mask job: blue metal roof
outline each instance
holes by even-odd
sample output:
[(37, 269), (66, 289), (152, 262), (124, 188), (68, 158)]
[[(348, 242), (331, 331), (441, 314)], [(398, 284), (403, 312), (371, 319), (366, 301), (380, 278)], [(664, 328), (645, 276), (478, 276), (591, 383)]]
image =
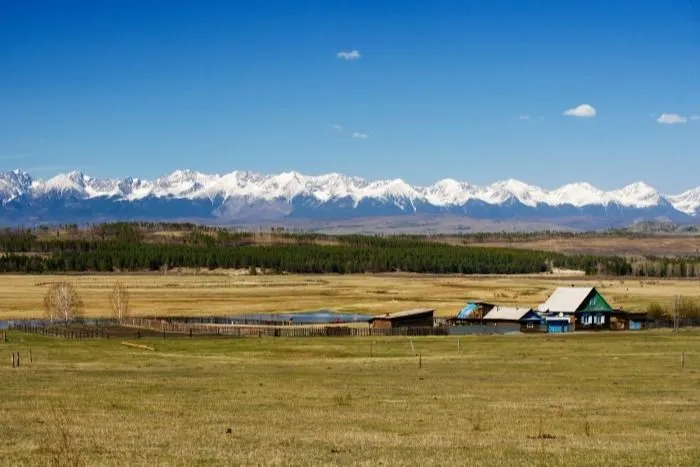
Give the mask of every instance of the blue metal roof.
[(470, 303), (462, 309), (457, 313), (457, 319), (467, 319), (471, 313), (477, 309), (477, 305), (473, 303)]

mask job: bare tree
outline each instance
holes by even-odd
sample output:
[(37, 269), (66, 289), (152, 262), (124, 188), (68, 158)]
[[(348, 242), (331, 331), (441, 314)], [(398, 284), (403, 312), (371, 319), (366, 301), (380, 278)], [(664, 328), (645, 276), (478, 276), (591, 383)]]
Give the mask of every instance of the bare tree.
[(114, 285), (110, 297), (114, 319), (121, 320), (128, 316), (129, 308), (129, 293), (126, 286), (123, 283), (119, 282)]
[(73, 285), (67, 282), (59, 282), (52, 284), (44, 298), (44, 304), (47, 317), (50, 321), (62, 321), (66, 323), (82, 316), (84, 310), (84, 306), (82, 300)]

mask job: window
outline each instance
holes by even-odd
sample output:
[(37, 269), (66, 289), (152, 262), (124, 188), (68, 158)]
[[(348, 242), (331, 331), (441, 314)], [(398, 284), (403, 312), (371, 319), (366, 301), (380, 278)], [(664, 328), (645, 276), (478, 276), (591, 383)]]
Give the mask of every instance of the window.
[(534, 327), (534, 323), (530, 321), (530, 322), (527, 323), (527, 329), (533, 329)]

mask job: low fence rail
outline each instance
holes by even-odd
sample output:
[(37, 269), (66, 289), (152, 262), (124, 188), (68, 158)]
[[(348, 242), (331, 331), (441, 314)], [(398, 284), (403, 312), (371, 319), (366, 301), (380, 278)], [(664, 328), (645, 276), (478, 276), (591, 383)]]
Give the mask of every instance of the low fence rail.
[(42, 326), (15, 325), (9, 328), (10, 329), (26, 333), (45, 336), (58, 337), (66, 339), (110, 339), (110, 333), (106, 328), (100, 327), (69, 328)]
[(136, 338), (159, 337), (200, 337), (209, 336), (232, 337), (363, 337), (380, 336), (440, 336), (450, 334), (450, 329), (443, 327), (376, 328), (335, 325), (281, 326), (249, 325), (213, 325), (169, 322), (165, 320), (145, 318), (128, 318), (117, 322), (107, 323), (103, 326), (72, 324), (64, 327), (49, 323), (34, 323), (30, 324), (14, 323), (8, 326), (8, 329), (32, 334), (69, 339), (108, 339), (112, 337), (131, 337)]
[(161, 332), (195, 336), (221, 336), (244, 337), (249, 336), (266, 337), (314, 337), (343, 336), (351, 337), (376, 336), (433, 336), (448, 335), (448, 329), (441, 327), (391, 328), (379, 328), (340, 326), (312, 325), (302, 326), (228, 325), (224, 326), (184, 323), (175, 323), (164, 320), (159, 320), (143, 318), (127, 318), (120, 323), (124, 326), (156, 330)]
[[(26, 321), (6, 322), (3, 328), (32, 334), (69, 339), (108, 339), (112, 337), (146, 338), (161, 337), (200, 337), (209, 336), (232, 337), (358, 337), (385, 336), (432, 336), (482, 334), (501, 334), (519, 332), (519, 326), (485, 326), (481, 325), (461, 326), (436, 326), (396, 328), (375, 328), (364, 326), (316, 324), (301, 326), (253, 324), (246, 325), (236, 324), (226, 324), (222, 325), (180, 322), (174, 322), (164, 319), (134, 317), (120, 320), (97, 320), (90, 322), (77, 322), (61, 325), (47, 321)], [(646, 327), (650, 329), (672, 328), (674, 323), (667, 321), (650, 321)], [(683, 319), (678, 324), (679, 329), (700, 325), (698, 321), (690, 319)]]

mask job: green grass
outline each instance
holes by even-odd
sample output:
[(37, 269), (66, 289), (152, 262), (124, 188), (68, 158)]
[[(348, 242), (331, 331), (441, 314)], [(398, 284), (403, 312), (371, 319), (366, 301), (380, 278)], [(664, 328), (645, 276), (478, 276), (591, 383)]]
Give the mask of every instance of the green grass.
[[(156, 352), (125, 347), (117, 341), (69, 341), (10, 333), (8, 342), (0, 345), (0, 415), (0, 463), (10, 465), (546, 465), (700, 465), (700, 332), (685, 331), (676, 337), (667, 332), (612, 333), (559, 336), (504, 336), (462, 337), (458, 355), (456, 338), (412, 338), (415, 351), (422, 354), (422, 369), (407, 338), (229, 339), (142, 339), (138, 343), (156, 346)], [(10, 351), (22, 351), (22, 368), (10, 368)], [(680, 367), (680, 352), (686, 351), (685, 369)], [(32, 350), (33, 364), (28, 362), (28, 348)]]

